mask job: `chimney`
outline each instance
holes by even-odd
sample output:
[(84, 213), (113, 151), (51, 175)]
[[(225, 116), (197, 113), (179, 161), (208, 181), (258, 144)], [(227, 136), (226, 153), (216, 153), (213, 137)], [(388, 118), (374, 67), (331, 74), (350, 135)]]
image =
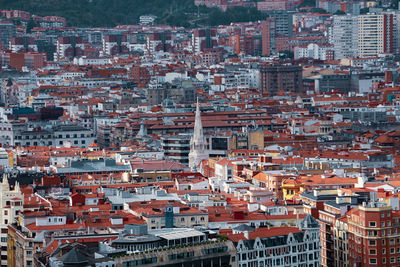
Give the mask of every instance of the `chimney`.
[(244, 237), (247, 239), (249, 239), (249, 232), (247, 231), (244, 232)]
[(390, 71), (386, 71), (385, 74), (385, 84), (389, 84), (393, 82), (393, 73)]

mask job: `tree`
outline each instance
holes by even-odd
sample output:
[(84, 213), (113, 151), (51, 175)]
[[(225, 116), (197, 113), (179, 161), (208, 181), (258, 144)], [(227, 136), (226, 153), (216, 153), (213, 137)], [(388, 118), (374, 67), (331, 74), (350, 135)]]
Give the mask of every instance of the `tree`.
[(294, 57), (294, 52), (289, 50), (283, 50), (285, 51), (280, 51), (279, 54), (279, 58), (282, 59), (293, 59)]
[(334, 14), (335, 15), (345, 15), (346, 13), (345, 12), (341, 10), (337, 10)]
[(304, 0), (300, 5), (300, 7), (315, 7), (316, 5), (316, 1), (314, 0)]
[(31, 18), (28, 22), (26, 28), (26, 33), (31, 33), (33, 28), (37, 26), (35, 21)]
[(325, 9), (321, 8), (313, 8), (309, 11), (313, 12), (320, 13), (328, 13)]

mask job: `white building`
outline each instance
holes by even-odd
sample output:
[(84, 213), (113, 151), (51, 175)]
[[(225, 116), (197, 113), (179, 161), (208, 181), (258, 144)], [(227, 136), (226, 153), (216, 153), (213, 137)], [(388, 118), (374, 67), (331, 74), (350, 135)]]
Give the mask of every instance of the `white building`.
[[(302, 222), (299, 228), (282, 227), (277, 229), (271, 228), (271, 233), (263, 229), (254, 230), (249, 227), (239, 227), (235, 228), (235, 233), (243, 233), (245, 239), (237, 242), (233, 238), (237, 251), (237, 267), (264, 266), (272, 266), (276, 267), (285, 266), (301, 266), (316, 267), (320, 266), (320, 252), (319, 225), (317, 221), (309, 215)], [(276, 234), (271, 234), (274, 230)]]
[(346, 57), (358, 57), (358, 21), (357, 16), (348, 15), (342, 16), (335, 15), (333, 18), (332, 41), (333, 41), (335, 55), (335, 59), (340, 59)]
[(9, 157), (7, 152), (4, 148), (0, 147), (0, 166), (4, 167), (3, 168), (3, 169), (10, 166), (10, 162)]
[(8, 224), (13, 223), (16, 218), (21, 211), (23, 211), (23, 202), (24, 198), (19, 186), (18, 181), (12, 191), (9, 184), (7, 176), (4, 174), (2, 182), (0, 185), (0, 205), (1, 209), (0, 216), (0, 244), (1, 266), (7, 266), (7, 240)]
[(157, 18), (157, 16), (153, 15), (143, 15), (139, 17), (140, 24), (145, 25), (150, 25), (154, 24), (154, 23)]
[(321, 60), (326, 60), (329, 58), (329, 54), (333, 49), (333, 47), (321, 46), (317, 44), (312, 43), (307, 45), (307, 47), (295, 47), (294, 50), (294, 55), (295, 59), (306, 58), (311, 58)]
[(204, 137), (202, 124), (199, 104), (198, 101), (196, 107), (195, 120), (194, 133), (190, 141), (189, 165), (189, 166), (192, 170), (196, 170), (201, 161), (205, 159), (208, 159), (209, 155), (209, 151), (208, 151), (205, 137)]
[(372, 57), (377, 56), (380, 54), (393, 52), (393, 14), (366, 14), (358, 16), (358, 53), (360, 57)]
[(84, 57), (74, 58), (74, 61), (73, 61), (75, 65), (85, 66), (86, 65), (105, 65), (110, 64), (110, 58), (91, 58), (86, 56), (82, 56)]
[(215, 163), (215, 178), (217, 178), (223, 180), (233, 180), (233, 165), (230, 159), (222, 159)]

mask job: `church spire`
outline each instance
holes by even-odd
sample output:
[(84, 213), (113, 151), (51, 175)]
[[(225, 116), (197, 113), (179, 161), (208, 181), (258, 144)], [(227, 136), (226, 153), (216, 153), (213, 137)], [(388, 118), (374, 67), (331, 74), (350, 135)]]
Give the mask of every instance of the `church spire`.
[(194, 133), (193, 137), (194, 141), (199, 144), (203, 142), (204, 140), (203, 129), (202, 125), (201, 116), (199, 105), (198, 98), (197, 99), (195, 115), (195, 120)]
[(197, 98), (195, 117), (194, 133), (190, 141), (189, 165), (192, 171), (196, 171), (197, 166), (198, 166), (203, 159), (208, 159), (209, 155), (206, 144), (206, 141), (203, 132), (203, 127), (202, 125), (200, 109), (198, 100)]
[(1, 189), (3, 193), (6, 192), (8, 192), (10, 189), (8, 178), (8, 176), (5, 172), (3, 175), (3, 178), (1, 184)]

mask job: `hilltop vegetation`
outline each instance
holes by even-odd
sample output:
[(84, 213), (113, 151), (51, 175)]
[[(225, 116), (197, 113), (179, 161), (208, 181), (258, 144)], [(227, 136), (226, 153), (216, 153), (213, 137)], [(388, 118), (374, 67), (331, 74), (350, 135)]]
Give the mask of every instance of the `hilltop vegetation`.
[(232, 22), (238, 22), (259, 20), (265, 18), (266, 16), (254, 8), (253, 9), (243, 8), (236, 8), (223, 12), (216, 8), (195, 7), (193, 0), (12, 0), (0, 0), (0, 7), (3, 9), (15, 9), (24, 10), (36, 15), (43, 16), (47, 16), (52, 15), (65, 17), (69, 26), (107, 26), (111, 27), (120, 24), (133, 24), (138, 23), (140, 15), (151, 14), (158, 16), (158, 23), (162, 23), (179, 26), (193, 27), (201, 25), (211, 25), (228, 24)]

